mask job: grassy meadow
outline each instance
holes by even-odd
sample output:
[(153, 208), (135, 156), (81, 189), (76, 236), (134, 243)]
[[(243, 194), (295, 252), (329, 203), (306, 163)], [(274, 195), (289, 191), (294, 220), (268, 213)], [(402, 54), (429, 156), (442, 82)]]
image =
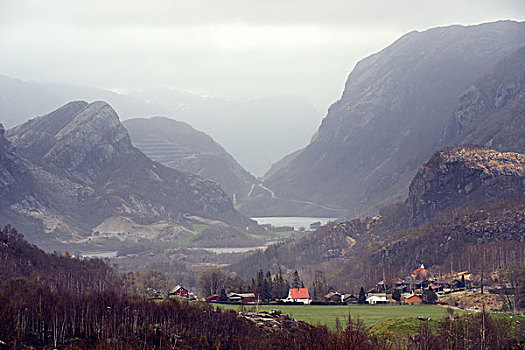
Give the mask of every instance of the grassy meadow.
[[(345, 326), (349, 313), (353, 319), (360, 318), (367, 325), (372, 326), (377, 323), (383, 324), (384, 322), (393, 321), (397, 322), (402, 320), (411, 328), (414, 324), (418, 324), (417, 317), (431, 318), (431, 320), (439, 320), (447, 313), (447, 308), (435, 305), (351, 305), (345, 306), (313, 305), (260, 305), (258, 311), (268, 311), (271, 309), (278, 309), (296, 319), (315, 325), (325, 325), (332, 329), (335, 329), (335, 321), (338, 317), (343, 326)], [(240, 310), (240, 306), (236, 305), (221, 305), (219, 307)], [(255, 306), (244, 306), (245, 310), (255, 309)]]

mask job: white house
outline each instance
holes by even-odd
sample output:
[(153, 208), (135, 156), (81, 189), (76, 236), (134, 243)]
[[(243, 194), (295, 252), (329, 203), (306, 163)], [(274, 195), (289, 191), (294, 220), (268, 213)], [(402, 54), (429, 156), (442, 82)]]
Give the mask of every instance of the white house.
[(309, 296), (308, 288), (293, 288), (289, 289), (289, 294), (287, 298), (282, 300), (285, 302), (300, 302), (307, 305), (310, 304), (311, 300)]
[(367, 303), (372, 305), (379, 304), (384, 304), (388, 303), (388, 302), (386, 294), (380, 293), (378, 294), (369, 294), (366, 300)]

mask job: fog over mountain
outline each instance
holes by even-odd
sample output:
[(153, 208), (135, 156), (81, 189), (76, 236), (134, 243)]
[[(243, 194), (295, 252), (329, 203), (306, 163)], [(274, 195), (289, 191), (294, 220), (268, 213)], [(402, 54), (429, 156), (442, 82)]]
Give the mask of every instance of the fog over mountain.
[(211, 98), (165, 88), (138, 91), (132, 96), (98, 88), (78, 85), (25, 81), (0, 75), (0, 114), (5, 127), (11, 127), (43, 114), (73, 100), (106, 101), (116, 110), (121, 119), (140, 118), (159, 116), (169, 117), (186, 122), (195, 127), (206, 132), (214, 138), (246, 168), (255, 175), (261, 176), (275, 162), (287, 154), (306, 145), (310, 139), (312, 131), (318, 127), (323, 114), (314, 108), (310, 102), (300, 98), (275, 97), (257, 100), (238, 100)]

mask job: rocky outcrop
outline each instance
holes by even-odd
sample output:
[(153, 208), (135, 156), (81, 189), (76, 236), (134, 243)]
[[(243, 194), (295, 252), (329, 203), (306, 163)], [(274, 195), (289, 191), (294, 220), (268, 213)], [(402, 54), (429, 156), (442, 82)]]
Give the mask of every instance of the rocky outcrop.
[(374, 212), (387, 203), (404, 199), (410, 182), (418, 167), (439, 149), (444, 122), (458, 107), (460, 95), (471, 85), (495, 66), (499, 61), (513, 53), (525, 43), (525, 23), (502, 21), (474, 26), (455, 26), (434, 28), (423, 32), (410, 32), (383, 50), (360, 61), (349, 75), (342, 98), (331, 106), (316, 135), (308, 146), (286, 164), (264, 180), (265, 186), (273, 190), (278, 197), (298, 199), (359, 212)]
[(5, 134), (16, 148), (16, 154), (27, 166), (30, 176), (36, 183), (33, 193), (47, 199), (47, 204), (40, 206), (26, 199), (12, 199), (9, 207), (20, 215), (35, 217), (43, 222), (46, 231), (67, 240), (90, 233), (93, 228), (112, 217), (126, 217), (139, 224), (146, 225), (161, 221), (183, 222), (187, 216), (192, 215), (223, 221), (233, 225), (244, 225), (245, 221), (233, 207), (230, 199), (214, 182), (169, 168), (153, 161), (131, 145), (130, 138), (114, 110), (104, 102), (87, 103), (74, 101), (47, 115), (34, 119), (9, 131)]
[(234, 194), (237, 200), (242, 200), (249, 192), (253, 183), (257, 182), (254, 176), (241, 167), (234, 158), (209, 136), (202, 132), (196, 130), (186, 123), (163, 117), (155, 117), (147, 119), (130, 119), (123, 122), (131, 138), (132, 143), (150, 158), (164, 165), (182, 171), (202, 176), (218, 183), (232, 198)]
[(411, 225), (421, 223), (434, 216), (436, 212), (459, 206), (464, 207), (478, 207), (506, 200), (517, 200), (525, 197), (525, 155), (517, 153), (508, 152), (504, 153), (477, 146), (459, 146), (453, 149), (449, 148), (436, 153), (425, 165), (421, 166), (410, 185), (409, 194), (406, 202)]

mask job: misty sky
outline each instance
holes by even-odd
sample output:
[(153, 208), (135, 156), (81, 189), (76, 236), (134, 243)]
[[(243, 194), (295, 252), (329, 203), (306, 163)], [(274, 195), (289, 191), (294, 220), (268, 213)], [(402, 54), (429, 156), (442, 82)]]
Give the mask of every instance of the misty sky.
[(0, 0), (0, 74), (23, 79), (83, 84), (125, 92), (137, 89), (165, 86), (196, 93), (231, 98), (254, 98), (279, 95), (304, 96), (318, 107), (324, 109), (341, 95), (346, 77), (358, 60), (383, 48), (408, 31), (452, 24), (475, 24), (502, 19), (525, 20), (525, 0), (432, 1), (266, 0), (147, 1), (123, 0)]

